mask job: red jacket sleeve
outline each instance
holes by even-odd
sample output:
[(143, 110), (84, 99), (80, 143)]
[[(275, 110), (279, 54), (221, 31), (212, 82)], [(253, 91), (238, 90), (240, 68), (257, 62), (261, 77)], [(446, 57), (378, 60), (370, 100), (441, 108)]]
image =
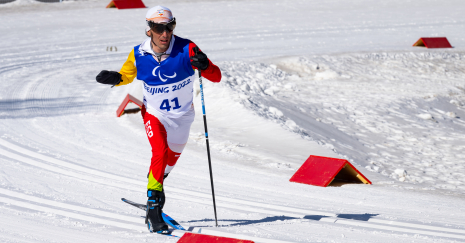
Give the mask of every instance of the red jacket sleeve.
[[(213, 82), (220, 82), (222, 76), (219, 67), (212, 63), (210, 59), (209, 60), (209, 65), (207, 69), (203, 70), (202, 69), (201, 76)], [(191, 57), (195, 55), (193, 48), (197, 46), (195, 43), (191, 42), (190, 41), (189, 48), (189, 57)], [(198, 68), (193, 66), (192, 65), (193, 69), (197, 69)]]

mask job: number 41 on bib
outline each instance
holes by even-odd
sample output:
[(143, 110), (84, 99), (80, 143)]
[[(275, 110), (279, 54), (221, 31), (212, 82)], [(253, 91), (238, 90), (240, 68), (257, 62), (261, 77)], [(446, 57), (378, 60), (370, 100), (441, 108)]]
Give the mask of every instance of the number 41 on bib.
[(164, 99), (161, 104), (160, 106), (160, 110), (165, 110), (170, 111), (172, 107), (173, 111), (174, 110), (181, 108), (181, 106), (179, 104), (178, 98), (176, 97), (170, 101), (174, 103), (174, 107), (170, 106), (169, 100), (168, 99)]

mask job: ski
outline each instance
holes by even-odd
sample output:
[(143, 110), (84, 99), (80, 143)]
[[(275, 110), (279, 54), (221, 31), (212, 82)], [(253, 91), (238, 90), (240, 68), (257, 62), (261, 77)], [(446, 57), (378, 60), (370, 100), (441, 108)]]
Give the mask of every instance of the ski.
[(162, 216), (165, 222), (173, 228), (177, 230), (187, 230), (183, 227), (176, 221), (166, 214), (164, 213), (162, 213)]
[[(162, 216), (165, 222), (171, 227), (176, 230), (187, 230), (183, 227), (176, 221), (168, 215), (164, 213), (162, 213)], [(145, 204), (142, 204), (131, 201), (124, 198), (121, 198), (122, 201), (128, 204), (138, 208), (142, 210), (146, 211), (147, 207)]]
[(137, 203), (126, 199), (125, 198), (121, 198), (122, 201), (129, 204), (142, 210), (146, 211), (147, 206), (144, 204)]

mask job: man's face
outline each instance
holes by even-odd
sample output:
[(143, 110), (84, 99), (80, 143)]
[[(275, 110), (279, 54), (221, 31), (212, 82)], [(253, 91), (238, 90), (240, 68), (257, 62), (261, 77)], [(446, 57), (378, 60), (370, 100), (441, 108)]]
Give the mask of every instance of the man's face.
[(166, 30), (162, 33), (161, 34), (156, 32), (152, 30), (150, 30), (151, 36), (152, 36), (152, 40), (156, 45), (157, 46), (153, 46), (154, 51), (160, 53), (165, 52), (169, 47), (171, 39), (173, 32), (171, 31)]

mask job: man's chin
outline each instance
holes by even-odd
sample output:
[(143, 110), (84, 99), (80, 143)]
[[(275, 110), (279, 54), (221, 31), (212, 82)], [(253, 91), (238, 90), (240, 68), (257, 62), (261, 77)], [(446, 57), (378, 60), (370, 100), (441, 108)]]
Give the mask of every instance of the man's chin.
[(159, 47), (160, 47), (164, 49), (164, 48), (168, 48), (169, 46), (169, 42), (165, 42), (167, 43), (159, 43)]

